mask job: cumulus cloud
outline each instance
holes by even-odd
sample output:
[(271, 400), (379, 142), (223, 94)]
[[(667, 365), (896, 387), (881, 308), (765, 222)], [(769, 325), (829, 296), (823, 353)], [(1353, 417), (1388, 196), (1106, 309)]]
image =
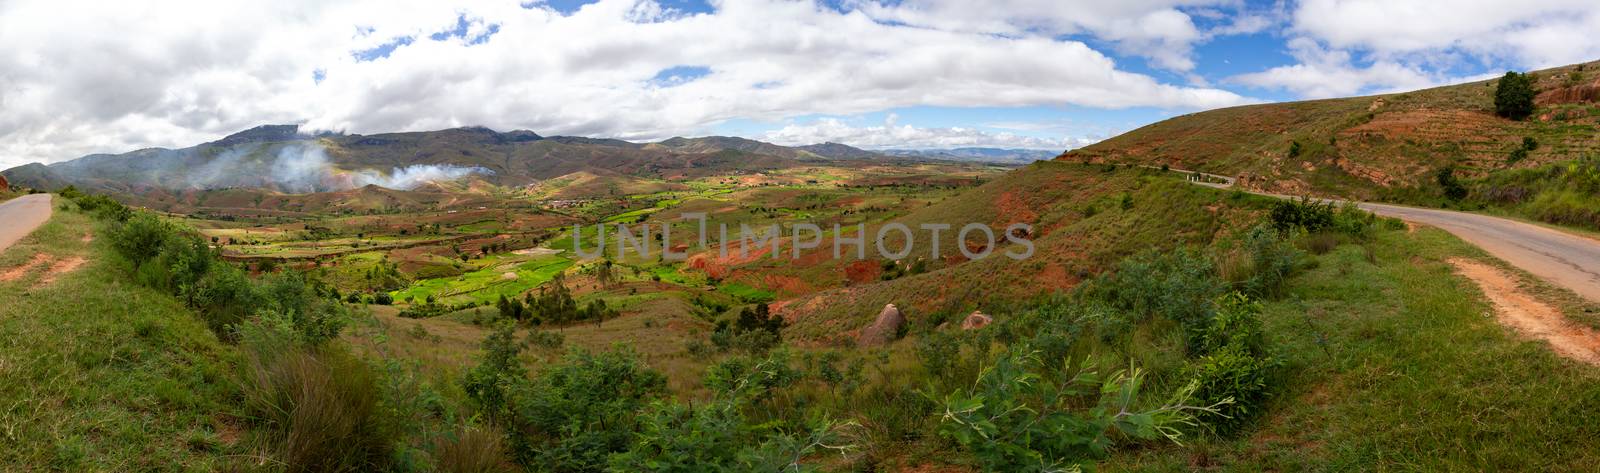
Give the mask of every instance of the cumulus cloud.
[(1381, 60), (1365, 66), (1353, 64), (1351, 52), (1339, 50), (1328, 50), (1310, 38), (1295, 38), (1289, 42), (1291, 53), (1299, 62), (1292, 65), (1275, 67), (1261, 72), (1245, 74), (1233, 77), (1232, 82), (1259, 87), (1286, 89), (1308, 98), (1322, 98), (1353, 95), (1366, 92), (1386, 92), (1419, 89), (1445, 82), (1443, 78), (1428, 75), (1416, 68), (1385, 60)]
[(1013, 36), (1040, 35), (1089, 35), (1111, 44), (1119, 53), (1148, 58), (1155, 66), (1176, 71), (1188, 71), (1194, 69), (1193, 46), (1212, 35), (1256, 32), (1267, 25), (1253, 20), (1209, 32), (1201, 30), (1187, 13), (1179, 8), (1194, 8), (1203, 13), (1215, 13), (1217, 8), (1238, 6), (1239, 2), (1224, 0), (1065, 1), (1059, 0), (917, 0), (875, 1), (862, 0), (846, 3), (875, 18), (906, 24), (945, 30)]
[(1292, 11), (1290, 30), (1295, 37), (1286, 44), (1298, 63), (1231, 78), (1234, 83), (1289, 90), (1307, 98), (1406, 90), (1486, 78), (1496, 73), (1450, 75), (1451, 70), (1479, 70), (1478, 64), (1508, 68), (1537, 69), (1593, 60), (1600, 55), (1600, 4), (1591, 0), (1535, 0), (1516, 2), (1485, 0), (1426, 1), (1418, 0), (1304, 0)]
[[(919, 127), (897, 123), (897, 117), (891, 113), (881, 125), (853, 126), (835, 118), (823, 118), (805, 124), (793, 123), (765, 133), (760, 138), (774, 143), (788, 145), (802, 145), (829, 142), (840, 143), (866, 149), (945, 149), (965, 147), (986, 147), (1024, 149), (1065, 150), (1079, 147), (1098, 141), (1090, 138), (1043, 138), (1006, 132), (990, 132), (972, 128), (954, 127)], [(1028, 125), (1016, 124), (1016, 128), (1024, 128)]]
[[(1079, 41), (1028, 32), (1087, 32), (1181, 70), (1196, 36), (1192, 22), (1168, 3), (1122, 8), (1103, 1), (1062, 8), (1054, 2), (1016, 2), (1017, 15), (964, 18), (958, 24), (939, 21), (942, 15), (965, 15), (953, 2), (899, 2), (900, 7), (858, 5), (841, 11), (809, 1), (749, 0), (716, 2), (713, 14), (691, 14), (667, 9), (650, 0), (602, 0), (568, 15), (534, 2), (525, 7), (512, 0), (473, 0), (449, 4), (427, 0), (381, 0), (248, 2), (177, 1), (148, 4), (78, 0), (13, 0), (0, 3), (0, 140), (0, 167), (144, 147), (190, 145), (263, 123), (303, 123), (307, 128), (363, 133), (433, 129), (469, 125), (631, 139), (652, 139), (700, 132), (734, 118), (772, 121), (813, 114), (848, 115), (910, 106), (1009, 107), (1048, 105), (1205, 109), (1248, 102), (1238, 94), (1214, 88), (1166, 84), (1150, 76), (1124, 71), (1109, 57)], [(1078, 11), (1063, 21), (1058, 14), (1035, 21), (1026, 14), (1045, 10)]]
[(1367, 51), (1381, 57), (1458, 52), (1510, 63), (1517, 66), (1539, 68), (1592, 60), (1600, 54), (1600, 41), (1595, 34), (1600, 28), (1600, 4), (1591, 0), (1529, 0), (1513, 2), (1490, 0), (1307, 0), (1300, 2), (1293, 15), (1294, 29), (1334, 47)]

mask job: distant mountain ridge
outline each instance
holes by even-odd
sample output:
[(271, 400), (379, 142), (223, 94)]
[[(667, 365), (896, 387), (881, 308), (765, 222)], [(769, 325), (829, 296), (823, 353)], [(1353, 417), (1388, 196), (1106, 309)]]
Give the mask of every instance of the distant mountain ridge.
[(885, 154), (898, 157), (983, 162), (1010, 164), (1026, 164), (1040, 160), (1049, 160), (1055, 158), (1062, 151), (1047, 150), (974, 147), (947, 149), (894, 149), (880, 151)]
[(295, 124), (255, 126), (210, 142), (179, 149), (149, 148), (118, 154), (94, 154), (46, 165), (34, 163), (6, 170), (2, 173), (15, 185), (50, 190), (72, 185), (87, 189), (131, 195), (157, 190), (170, 191), (253, 188), (289, 193), (343, 191), (370, 184), (404, 190), (435, 180), (474, 180), (505, 187), (530, 186), (549, 179), (581, 173), (627, 176), (642, 179), (673, 179), (725, 173), (758, 172), (837, 161), (877, 160), (894, 161), (934, 159), (1022, 164), (1054, 153), (983, 148), (871, 151), (833, 142), (790, 147), (740, 137), (714, 136), (694, 138), (675, 137), (657, 142), (637, 143), (615, 139), (568, 136), (542, 136), (528, 129), (500, 132), (484, 127), (465, 127), (431, 131), (370, 134), (306, 133)]

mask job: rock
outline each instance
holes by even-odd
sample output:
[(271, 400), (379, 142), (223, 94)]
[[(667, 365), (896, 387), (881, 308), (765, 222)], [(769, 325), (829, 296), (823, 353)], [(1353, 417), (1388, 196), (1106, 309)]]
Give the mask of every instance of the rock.
[(882, 310), (872, 324), (862, 330), (857, 338), (858, 346), (868, 348), (882, 346), (894, 340), (900, 329), (905, 323), (905, 318), (894, 304), (887, 304)]
[(993, 322), (993, 318), (978, 311), (974, 311), (973, 313), (966, 317), (962, 324), (961, 328), (964, 330), (969, 330), (980, 329), (987, 326)]
[(507, 272), (502, 274), (502, 280), (514, 280), (518, 279), (518, 275), (514, 272)]

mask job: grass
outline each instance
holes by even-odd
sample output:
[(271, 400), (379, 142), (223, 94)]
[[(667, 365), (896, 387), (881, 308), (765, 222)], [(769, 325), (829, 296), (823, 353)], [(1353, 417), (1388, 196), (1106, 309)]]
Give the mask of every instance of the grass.
[[(420, 301), (431, 295), (441, 302), (466, 302), (491, 303), (498, 300), (499, 296), (515, 297), (548, 281), (574, 264), (572, 260), (561, 256), (545, 255), (525, 261), (500, 264), (503, 255), (497, 255), (480, 269), (463, 274), (459, 277), (426, 279), (418, 281), (408, 288), (391, 293), (396, 301), (404, 301), (407, 297)], [(505, 279), (505, 273), (514, 273), (517, 277), (513, 279)]]
[(87, 216), (59, 209), (48, 223), (0, 255), (0, 268), (13, 268), (42, 253), (54, 258), (86, 257), (86, 265), (38, 288), (44, 271), (38, 269), (17, 280), (0, 283), (0, 381), (0, 471), (206, 471), (219, 469), (228, 455), (249, 455), (235, 441), (236, 389), (227, 376), (235, 351), (219, 343), (205, 325), (172, 297), (136, 284), (100, 238), (87, 244), (80, 238), (94, 227)]
[(1526, 340), (1497, 324), (1474, 284), (1455, 275), (1446, 260), (1457, 255), (1483, 259), (1482, 253), (1440, 230), (1424, 228), (1413, 234), (1386, 232), (1371, 245), (1376, 263), (1369, 262), (1364, 248), (1349, 244), (1318, 258), (1318, 267), (1292, 281), (1287, 297), (1267, 305), (1264, 320), (1289, 368), (1266, 416), (1235, 438), (1203, 438), (1185, 447), (1126, 452), (1108, 463), (1106, 470), (1180, 471), (1213, 468), (1241, 471), (1405, 470), (1410, 471), (1488, 470), (1593, 471), (1600, 466), (1600, 426), (1587, 420), (1600, 406), (1600, 370), (1556, 356), (1540, 342)]

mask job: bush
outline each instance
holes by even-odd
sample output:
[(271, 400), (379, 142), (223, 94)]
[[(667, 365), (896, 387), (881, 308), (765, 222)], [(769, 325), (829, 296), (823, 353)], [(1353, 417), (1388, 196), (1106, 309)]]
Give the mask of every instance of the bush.
[(1194, 249), (1184, 248), (1168, 253), (1148, 251), (1123, 259), (1109, 275), (1104, 274), (1079, 288), (1079, 297), (1086, 300), (1102, 301), (1108, 308), (1133, 316), (1126, 324), (1137, 323), (1151, 316), (1158, 316), (1180, 323), (1192, 344), (1197, 340), (1195, 336), (1206, 326), (1211, 316), (1211, 301), (1226, 290), (1224, 283), (1217, 277), (1214, 262)]
[(1281, 200), (1275, 203), (1270, 213), (1270, 219), (1274, 228), (1280, 232), (1285, 233), (1299, 231), (1314, 233), (1329, 228), (1335, 224), (1335, 213), (1332, 202), (1314, 201), (1307, 197), (1302, 198)]
[(1508, 71), (1499, 81), (1496, 88), (1494, 102), (1497, 115), (1515, 120), (1522, 120), (1533, 114), (1535, 92), (1533, 88), (1533, 81), (1529, 74), (1520, 74), (1514, 71)]
[(463, 386), (468, 398), (477, 403), (479, 409), (490, 421), (495, 421), (507, 415), (508, 395), (506, 391), (508, 385), (526, 377), (526, 371), (518, 358), (522, 346), (515, 341), (515, 324), (509, 320), (504, 320), (494, 326), (494, 331), (482, 341), (482, 354), (478, 365), (464, 375)]
[(1143, 410), (1136, 409), (1144, 379), (1141, 371), (1119, 372), (1103, 379), (1086, 370), (1058, 381), (1054, 376), (1040, 376), (1040, 358), (1024, 346), (1015, 347), (989, 367), (971, 387), (946, 394), (939, 402), (942, 411), (938, 434), (972, 456), (985, 471), (1069, 471), (1091, 465), (1093, 461), (1104, 457), (1118, 441), (1178, 440), (1181, 428), (1194, 425), (1196, 413), (1215, 412), (1217, 407), (1188, 405), (1193, 386), (1178, 390), (1168, 402)]
[(377, 292), (373, 297), (373, 303), (379, 305), (391, 305), (393, 302), (393, 298), (389, 293), (385, 292)]
[(113, 248), (132, 263), (136, 269), (160, 255), (161, 251), (167, 244), (167, 240), (177, 234), (174, 226), (154, 215), (140, 212), (120, 225), (114, 226), (110, 232)]
[(1436, 180), (1442, 189), (1444, 197), (1452, 201), (1458, 201), (1466, 197), (1468, 193), (1467, 189), (1463, 186), (1455, 176), (1455, 171), (1453, 166), (1446, 166), (1439, 171), (1436, 175)]
[(1260, 408), (1268, 394), (1268, 380), (1271, 370), (1277, 366), (1277, 361), (1268, 348), (1265, 332), (1260, 317), (1261, 305), (1239, 292), (1220, 297), (1216, 303), (1217, 313), (1204, 338), (1204, 355), (1189, 367), (1189, 375), (1197, 387), (1194, 394), (1197, 403), (1203, 405), (1219, 405), (1218, 411), (1201, 413), (1198, 417), (1219, 432), (1227, 432), (1241, 424), (1255, 411)]
[(557, 471), (599, 471), (605, 467), (609, 454), (629, 450), (639, 419), (637, 413), (652, 400), (664, 394), (666, 381), (662, 374), (642, 367), (635, 352), (617, 349), (595, 355), (581, 350), (572, 351), (559, 363), (545, 367), (534, 380), (520, 379), (508, 383), (508, 417), (505, 422), (513, 452), (519, 462), (535, 469)]
[(1245, 282), (1242, 288), (1246, 293), (1262, 297), (1276, 296), (1295, 271), (1302, 256), (1277, 233), (1263, 226), (1257, 226), (1247, 233), (1242, 243), (1251, 258), (1251, 275)]
[(719, 320), (713, 333), (710, 338), (713, 344), (721, 351), (736, 350), (752, 354), (763, 353), (781, 344), (781, 332), (784, 322), (781, 317), (771, 314), (767, 304), (759, 304), (753, 308), (747, 307), (743, 309), (731, 324), (726, 320)]

